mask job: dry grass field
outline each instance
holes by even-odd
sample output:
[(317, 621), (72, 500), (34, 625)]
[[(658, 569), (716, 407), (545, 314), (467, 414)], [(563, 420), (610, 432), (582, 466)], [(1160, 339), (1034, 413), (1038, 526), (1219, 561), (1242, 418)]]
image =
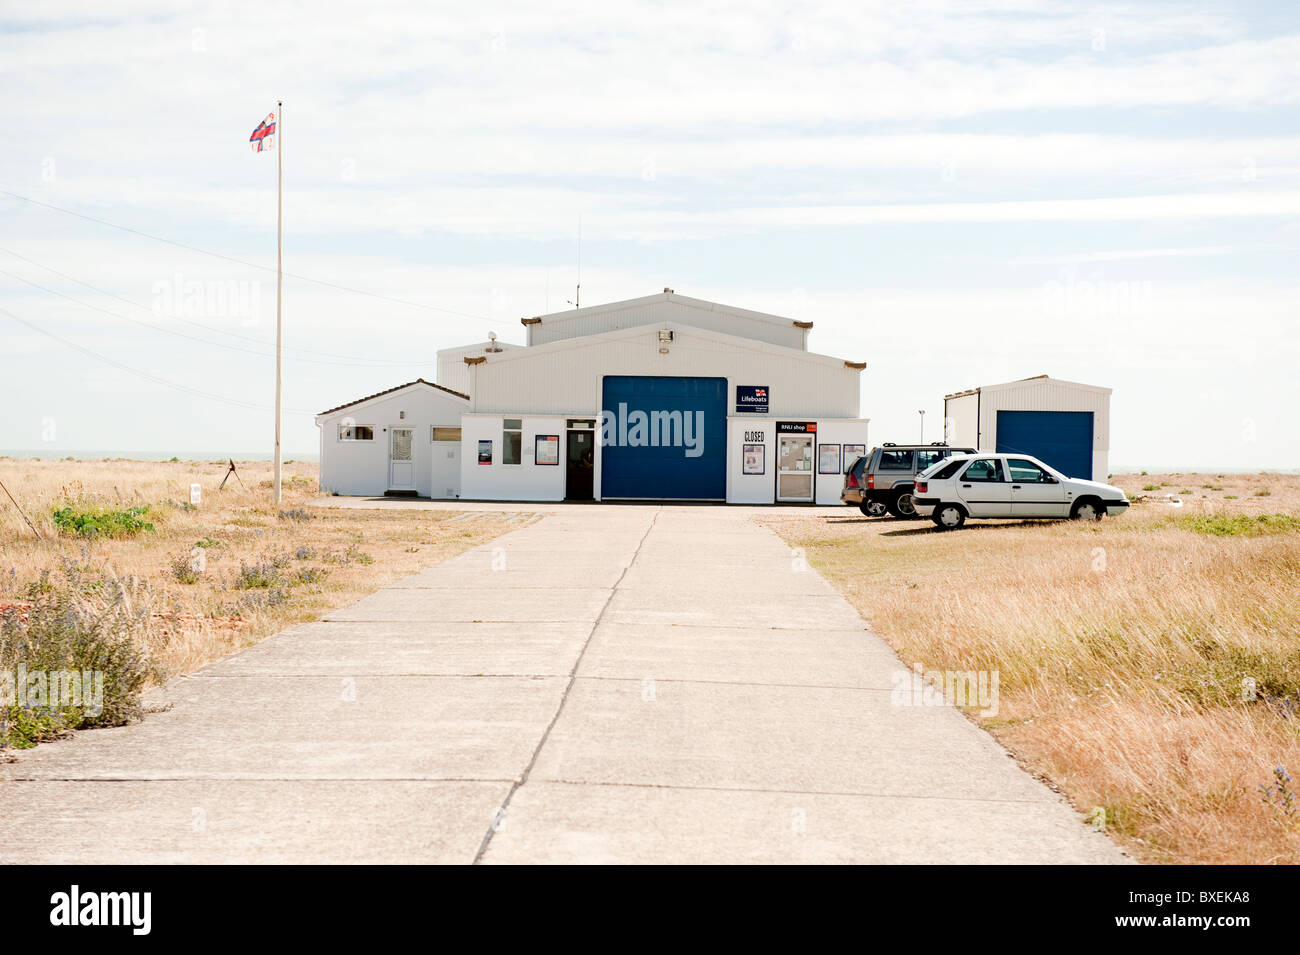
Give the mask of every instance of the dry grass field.
[[(0, 622), (8, 621), (0, 643), (0, 663), (13, 671), (20, 644), (36, 645), (26, 618), (44, 612), (44, 643), (55, 656), (69, 653), (60, 641), (96, 643), (93, 653), (109, 653), (99, 643), (120, 637), (138, 659), (128, 667), (139, 680), (139, 688), (187, 672), (297, 622), (315, 619), (398, 578), (465, 550), (533, 518), (528, 514), (304, 508), (305, 502), (319, 494), (315, 463), (288, 463), (281, 506), (272, 507), (269, 462), (237, 463), (242, 483), (233, 477), (218, 491), (226, 462), (61, 461), (0, 458), (0, 479), (36, 527), (30, 527), (7, 497), (0, 493)], [(71, 721), (57, 720), (9, 735), (19, 745), (55, 735)], [(57, 526), (53, 513), (65, 509), (103, 523), (100, 532)], [(90, 630), (68, 637), (58, 630), (72, 608), (86, 612)], [(191, 482), (203, 485), (201, 505), (193, 509), (188, 504)], [(101, 520), (104, 514), (128, 515), (124, 527)]]
[(973, 522), (957, 532), (938, 532), (929, 521), (868, 520), (847, 506), (841, 516), (759, 517), (809, 558), (850, 599), (909, 666), (920, 663), (926, 671), (998, 671), (999, 710), (986, 718), (967, 711), (1000, 739), (1026, 767), (1049, 780), (1143, 861), (1193, 863), (1300, 863), (1300, 805), (1291, 804), (1292, 783), (1274, 771), (1300, 771), (1300, 477), (1277, 475), (1178, 475), (1118, 476), (1112, 480), (1139, 502), (1124, 515), (1093, 524), (1062, 522)]

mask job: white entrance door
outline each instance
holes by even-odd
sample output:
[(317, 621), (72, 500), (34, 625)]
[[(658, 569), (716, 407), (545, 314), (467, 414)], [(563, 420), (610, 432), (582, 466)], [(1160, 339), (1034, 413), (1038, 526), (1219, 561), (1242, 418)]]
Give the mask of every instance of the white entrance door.
[(432, 498), (454, 499), (459, 497), (460, 487), (460, 440), (435, 440), (432, 444)]
[(812, 501), (814, 495), (813, 436), (805, 434), (778, 434), (777, 501), (804, 502)]
[(416, 490), (413, 455), (413, 430), (408, 428), (391, 428), (390, 433), (390, 461), (389, 490)]

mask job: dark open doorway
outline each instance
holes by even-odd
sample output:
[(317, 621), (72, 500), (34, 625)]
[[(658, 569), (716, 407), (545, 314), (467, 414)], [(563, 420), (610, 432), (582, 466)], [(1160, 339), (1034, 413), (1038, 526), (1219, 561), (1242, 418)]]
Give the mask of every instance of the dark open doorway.
[(565, 499), (571, 501), (593, 501), (594, 449), (594, 430), (567, 430), (566, 487)]

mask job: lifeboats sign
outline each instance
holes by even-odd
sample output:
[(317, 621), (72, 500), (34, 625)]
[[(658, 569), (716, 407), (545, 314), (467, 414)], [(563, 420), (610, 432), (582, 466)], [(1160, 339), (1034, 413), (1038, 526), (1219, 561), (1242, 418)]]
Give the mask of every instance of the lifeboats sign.
[(769, 410), (769, 388), (765, 386), (746, 386), (736, 385), (735, 413), (754, 413), (767, 414)]

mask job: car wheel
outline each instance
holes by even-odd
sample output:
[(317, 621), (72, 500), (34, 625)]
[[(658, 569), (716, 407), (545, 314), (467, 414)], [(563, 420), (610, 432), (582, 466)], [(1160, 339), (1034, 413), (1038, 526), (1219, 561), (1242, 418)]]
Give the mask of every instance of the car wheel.
[(870, 501), (859, 504), (859, 509), (864, 516), (871, 517), (882, 517), (887, 513), (887, 509), (884, 504), (878, 501)]
[(941, 504), (935, 508), (932, 519), (936, 526), (941, 530), (948, 530), (960, 528), (965, 524), (966, 516), (964, 510), (959, 506), (951, 504)]
[(902, 491), (895, 496), (893, 506), (890, 510), (899, 518), (910, 519), (917, 517), (916, 509), (911, 491)]
[(1081, 521), (1099, 521), (1106, 515), (1106, 508), (1095, 501), (1086, 499), (1078, 502), (1074, 505), (1071, 515), (1073, 519)]

